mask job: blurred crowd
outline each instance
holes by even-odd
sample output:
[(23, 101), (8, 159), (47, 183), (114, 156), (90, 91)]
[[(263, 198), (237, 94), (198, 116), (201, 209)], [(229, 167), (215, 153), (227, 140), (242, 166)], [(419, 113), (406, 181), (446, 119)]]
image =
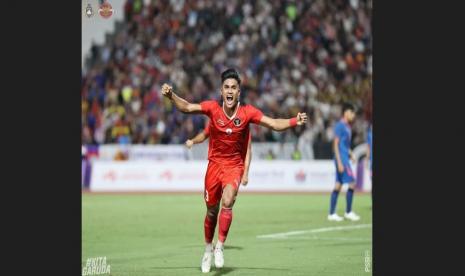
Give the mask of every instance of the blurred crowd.
[(197, 134), (204, 126), (207, 117), (200, 115), (186, 115), (174, 109), (170, 102), (161, 97), (160, 88), (165, 81), (171, 83), (176, 93), (191, 102), (220, 98), (220, 73), (228, 67), (236, 68), (242, 77), (241, 102), (252, 104), (271, 117), (294, 117), (299, 111), (308, 113), (310, 120), (306, 126), (283, 132), (275, 132), (259, 126), (252, 126), (253, 141), (265, 141), (294, 142), (303, 146), (329, 142), (333, 137), (332, 127), (339, 118), (342, 103), (348, 100), (358, 107), (358, 115), (353, 127), (353, 145), (363, 143), (367, 127), (371, 119), (371, 86), (372, 64), (371, 29), (371, 1), (356, 0), (272, 1), (259, 0), (255, 1), (173, 0), (158, 1), (127, 0), (124, 9), (124, 24), (120, 24), (104, 45), (93, 45), (83, 71), (81, 96), (82, 100), (82, 144), (100, 144), (107, 143), (172, 144), (181, 143)]

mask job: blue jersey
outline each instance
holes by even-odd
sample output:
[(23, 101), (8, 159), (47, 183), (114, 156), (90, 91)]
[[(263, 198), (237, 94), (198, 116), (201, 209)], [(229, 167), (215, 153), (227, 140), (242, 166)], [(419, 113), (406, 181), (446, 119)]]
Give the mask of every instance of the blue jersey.
[(372, 145), (372, 127), (371, 125), (368, 129), (367, 134), (367, 142), (370, 148), (370, 169), (371, 167), (373, 154)]
[[(346, 123), (342, 120), (340, 120), (335, 124), (334, 131), (336, 137), (339, 138), (338, 149), (339, 149), (340, 157), (341, 161), (344, 166), (349, 165), (350, 165), (350, 158), (349, 153), (351, 141), (351, 129), (350, 125)], [(336, 156), (334, 156), (335, 161), (337, 162)]]

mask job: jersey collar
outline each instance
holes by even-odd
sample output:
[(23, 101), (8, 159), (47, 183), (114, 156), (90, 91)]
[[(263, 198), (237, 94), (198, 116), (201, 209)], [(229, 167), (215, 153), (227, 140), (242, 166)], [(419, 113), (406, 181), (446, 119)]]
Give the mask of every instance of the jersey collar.
[(225, 116), (230, 120), (232, 120), (236, 115), (238, 111), (240, 104), (240, 102), (238, 102), (236, 109), (234, 113), (231, 117), (228, 116), (224, 109), (224, 103), (223, 101), (222, 109)]
[(340, 121), (345, 125), (349, 127), (350, 127), (350, 125), (345, 119), (344, 121), (344, 117), (343, 119), (342, 117)]

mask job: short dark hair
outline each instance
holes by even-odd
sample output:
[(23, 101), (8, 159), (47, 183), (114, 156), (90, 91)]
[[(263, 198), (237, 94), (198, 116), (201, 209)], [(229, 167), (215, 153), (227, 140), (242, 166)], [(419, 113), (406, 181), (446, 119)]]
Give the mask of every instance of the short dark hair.
[(342, 115), (348, 110), (350, 110), (354, 112), (355, 112), (355, 108), (353, 104), (349, 103), (344, 103), (342, 107)]
[(238, 73), (235, 69), (230, 68), (226, 70), (221, 74), (221, 77), (222, 83), (227, 79), (231, 78), (236, 79), (236, 80), (240, 86), (241, 82), (241, 80)]

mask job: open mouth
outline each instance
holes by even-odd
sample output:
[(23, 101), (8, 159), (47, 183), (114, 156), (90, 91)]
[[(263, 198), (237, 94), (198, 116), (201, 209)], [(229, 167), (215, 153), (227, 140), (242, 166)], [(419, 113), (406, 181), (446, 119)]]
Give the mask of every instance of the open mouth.
[(228, 96), (230, 95), (226, 96), (226, 101), (228, 104), (232, 104), (233, 102), (233, 96)]

